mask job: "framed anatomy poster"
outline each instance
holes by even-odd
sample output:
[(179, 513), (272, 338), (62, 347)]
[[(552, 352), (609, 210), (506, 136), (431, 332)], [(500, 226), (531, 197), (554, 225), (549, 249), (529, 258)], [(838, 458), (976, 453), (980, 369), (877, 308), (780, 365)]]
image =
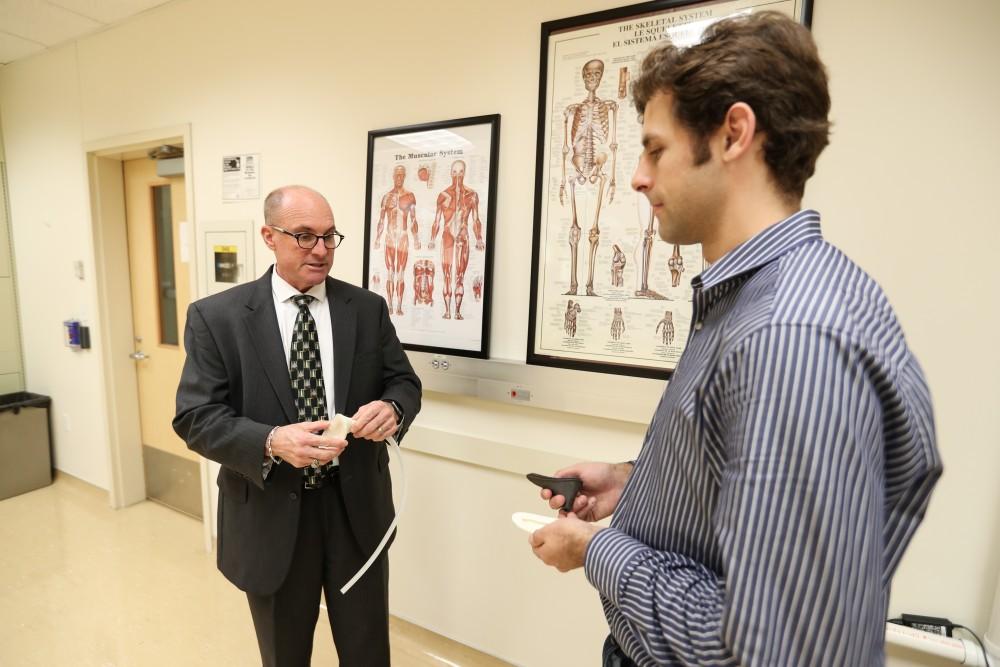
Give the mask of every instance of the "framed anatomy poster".
[(641, 124), (631, 99), (630, 84), (646, 53), (665, 39), (682, 46), (696, 43), (706, 26), (730, 15), (765, 10), (782, 11), (808, 24), (811, 10), (810, 0), (660, 0), (542, 24), (534, 227), (527, 363), (650, 377), (669, 377), (685, 347), (691, 322), (692, 279), (704, 269), (700, 246), (668, 245), (659, 239), (656, 221), (644, 196), (631, 190), (630, 181), (641, 151)]
[(488, 358), (498, 150), (500, 115), (491, 115), (373, 131), (368, 136), (364, 273), (364, 286), (384, 297), (400, 340), (406, 349)]

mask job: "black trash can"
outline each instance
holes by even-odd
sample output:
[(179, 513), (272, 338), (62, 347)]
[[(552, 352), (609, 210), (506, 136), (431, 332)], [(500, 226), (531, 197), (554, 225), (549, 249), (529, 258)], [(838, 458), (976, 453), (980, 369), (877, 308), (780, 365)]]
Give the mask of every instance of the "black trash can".
[(50, 397), (28, 392), (18, 392), (0, 395), (0, 461), (5, 462), (0, 468), (0, 500), (40, 488), (52, 484), (52, 467), (49, 410), (51, 402)]

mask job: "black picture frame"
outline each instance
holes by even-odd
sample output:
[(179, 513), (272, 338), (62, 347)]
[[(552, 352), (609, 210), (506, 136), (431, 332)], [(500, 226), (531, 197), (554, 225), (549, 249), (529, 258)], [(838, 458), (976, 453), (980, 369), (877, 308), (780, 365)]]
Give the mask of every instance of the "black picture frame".
[[(812, 0), (657, 0), (546, 22), (541, 25), (535, 192), (528, 335), (526, 360), (528, 364), (668, 380), (681, 356), (690, 328), (690, 279), (705, 267), (699, 246), (672, 246), (645, 240), (655, 238), (652, 217), (642, 196), (631, 191), (629, 184), (640, 148), (640, 127), (627, 83), (646, 52), (667, 35), (678, 43), (695, 40), (709, 23), (737, 13), (769, 9), (787, 12), (809, 28), (811, 24)], [(572, 185), (572, 166), (565, 153), (573, 142), (571, 116), (582, 99), (591, 100), (583, 78), (589, 65), (600, 60), (594, 96), (607, 107), (609, 145), (616, 144), (613, 157), (606, 161), (599, 178)], [(662, 272), (664, 264), (681, 268), (668, 276), (653, 274), (653, 267)], [(587, 235), (598, 229), (598, 247), (591, 251)], [(618, 220), (605, 232), (603, 221)], [(684, 286), (677, 281), (686, 270)], [(632, 283), (624, 287), (626, 272)], [(655, 275), (663, 287), (651, 282)], [(585, 200), (587, 186), (593, 191)]]
[(363, 286), (386, 299), (395, 328), (405, 349), (478, 358), (489, 358), (500, 114), (494, 114), (368, 131)]

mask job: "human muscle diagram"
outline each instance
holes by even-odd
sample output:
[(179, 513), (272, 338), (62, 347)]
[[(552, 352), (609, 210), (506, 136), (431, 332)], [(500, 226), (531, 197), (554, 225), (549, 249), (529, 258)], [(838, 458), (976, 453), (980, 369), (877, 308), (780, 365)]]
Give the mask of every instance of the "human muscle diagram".
[(469, 263), (469, 221), (472, 221), (476, 241), (475, 250), (481, 253), (485, 248), (482, 233), (482, 224), (479, 214), (479, 198), (477, 192), (465, 185), (466, 163), (457, 159), (451, 166), (451, 185), (441, 192), (437, 199), (436, 211), (428, 248), (434, 250), (438, 233), (441, 229), (441, 253), (440, 258), (442, 270), (444, 311), (442, 319), (451, 319), (451, 304), (454, 296), (454, 317), (458, 320), (464, 319), (461, 310), (464, 294), (465, 273)]
[(427, 189), (431, 189), (434, 185), (434, 176), (436, 171), (437, 163), (435, 162), (431, 162), (429, 163), (420, 163), (417, 168), (417, 175), (419, 180), (425, 185)]
[[(380, 293), (386, 300), (393, 324), (404, 345), (481, 353), (488, 320), (493, 186), (491, 167), (496, 158), (493, 152), (494, 116), (473, 119), (480, 122), (456, 127), (459, 121), (449, 121), (446, 129), (425, 129), (429, 126), (414, 126), (415, 132), (370, 139), (370, 175), (366, 262), (371, 262), (369, 289)], [(375, 131), (388, 134), (394, 130)]]
[(482, 275), (476, 274), (473, 278), (473, 282), (472, 284), (474, 297), (477, 302), (481, 301), (482, 297), (482, 293), (483, 281)]
[(413, 304), (433, 305), (433, 297), (435, 268), (434, 264), (431, 260), (423, 259), (417, 260), (414, 264), (414, 291)]
[[(374, 248), (379, 251), (384, 231), (387, 227), (384, 255), (387, 272), (386, 283), (386, 294), (390, 314), (403, 315), (402, 303), (405, 286), (405, 272), (409, 250), (409, 233), (412, 232), (415, 249), (420, 250), (420, 245), (416, 215), (416, 200), (414, 194), (403, 187), (406, 176), (406, 167), (399, 165), (393, 169), (393, 188), (382, 197)], [(396, 306), (393, 311), (394, 298)]]

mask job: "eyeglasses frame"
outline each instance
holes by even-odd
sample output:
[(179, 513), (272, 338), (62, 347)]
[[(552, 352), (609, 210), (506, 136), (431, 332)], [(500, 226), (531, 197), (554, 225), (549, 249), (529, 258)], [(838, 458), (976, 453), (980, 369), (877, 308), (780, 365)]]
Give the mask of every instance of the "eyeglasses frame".
[[(336, 249), (345, 240), (345, 235), (335, 230), (325, 235), (320, 235), (310, 232), (291, 232), (275, 225), (268, 224), (267, 226), (289, 236), (295, 238), (297, 244), (300, 249), (307, 250), (312, 250), (318, 244), (320, 239), (323, 239), (324, 247), (329, 250)], [(312, 236), (316, 239), (314, 243), (308, 247), (303, 245), (301, 238), (304, 236)], [(334, 246), (330, 247), (325, 240), (329, 238), (336, 239)]]

